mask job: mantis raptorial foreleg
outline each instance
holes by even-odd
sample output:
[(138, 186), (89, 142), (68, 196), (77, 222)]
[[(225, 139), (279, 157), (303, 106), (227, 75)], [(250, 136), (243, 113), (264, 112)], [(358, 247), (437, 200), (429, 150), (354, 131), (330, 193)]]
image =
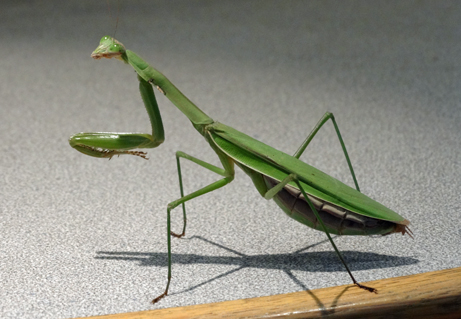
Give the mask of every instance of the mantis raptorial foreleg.
[(308, 145), (323, 125), (330, 119), (333, 123), (336, 132), (339, 140), (349, 168), (357, 191), (360, 191), (358, 183), (346, 148), (345, 144), (343, 140), (338, 126), (336, 122), (333, 114), (327, 111), (318, 122), (314, 128), (309, 134), (308, 136), (292, 157), (299, 158), (302, 154)]
[(152, 134), (131, 133), (116, 133), (108, 132), (86, 133), (79, 133), (70, 137), (69, 142), (72, 147), (83, 153), (94, 157), (107, 158), (111, 158), (116, 155), (127, 154), (139, 156), (147, 159), (145, 152), (137, 151), (132, 151), (132, 149), (141, 148), (154, 148), (160, 145), (164, 140), (164, 132), (162, 120), (152, 86), (146, 81), (138, 75), (140, 93), (150, 119), (152, 130)]

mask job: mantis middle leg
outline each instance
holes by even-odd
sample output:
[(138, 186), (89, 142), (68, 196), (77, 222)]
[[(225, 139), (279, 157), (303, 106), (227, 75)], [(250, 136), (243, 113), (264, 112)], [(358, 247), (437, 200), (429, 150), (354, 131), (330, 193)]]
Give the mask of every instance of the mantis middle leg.
[[(215, 190), (224, 186), (231, 182), (234, 178), (235, 171), (234, 170), (234, 163), (225, 155), (221, 153), (217, 153), (224, 168), (220, 168), (211, 164), (179, 151), (176, 154), (181, 197), (174, 201), (169, 203), (167, 207), (167, 235), (168, 257), (168, 279), (165, 291), (159, 296), (152, 300), (152, 303), (155, 303), (168, 294), (168, 291), (171, 280), (171, 267), (172, 263), (171, 258), (171, 236), (180, 237), (184, 236), (186, 224), (186, 217), (185, 202)], [(188, 195), (184, 196), (181, 170), (180, 165), (180, 158), (185, 158), (203, 167), (224, 177), (223, 178), (204, 187)], [(171, 231), (171, 221), (170, 214), (173, 209), (182, 204), (184, 221), (182, 234), (177, 234)]]
[[(233, 180), (234, 172), (233, 164), (229, 165), (227, 160), (223, 164), (224, 168), (220, 168), (199, 159), (180, 151), (179, 150), (176, 154), (177, 169), (178, 173), (179, 182), (181, 199), (185, 198), (183, 188), (182, 175), (181, 171), (180, 158), (188, 159), (189, 160), (226, 178), (222, 179), (224, 180), (232, 177), (227, 183)], [(179, 238), (185, 236), (185, 231), (187, 220), (186, 216), (185, 201), (181, 203), (183, 212), (183, 229), (181, 234), (171, 232), (171, 236), (172, 235)], [(224, 186), (224, 185), (218, 187), (204, 192), (186, 200), (188, 200), (206, 193), (218, 188)], [(187, 196), (191, 196), (191, 195), (201, 191), (199, 190)], [(170, 205), (176, 202), (176, 201), (169, 204)], [(207, 187), (214, 185), (212, 184)], [(206, 187), (201, 189), (204, 190)]]
[(327, 111), (323, 116), (318, 122), (314, 128), (309, 134), (306, 139), (292, 157), (299, 158), (300, 157), (308, 145), (323, 125), (330, 119), (333, 123), (336, 132), (342, 148), (344, 154), (354, 182), (356, 189), (360, 192), (359, 186), (348, 154), (346, 147), (333, 114)]

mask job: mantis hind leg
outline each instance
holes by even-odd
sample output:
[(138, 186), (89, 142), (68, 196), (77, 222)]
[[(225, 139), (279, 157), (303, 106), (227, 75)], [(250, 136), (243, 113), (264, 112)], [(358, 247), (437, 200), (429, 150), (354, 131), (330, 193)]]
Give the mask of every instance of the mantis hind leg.
[[(171, 268), (172, 263), (171, 256), (171, 236), (180, 237), (184, 236), (186, 224), (186, 217), (185, 202), (215, 190), (224, 186), (231, 182), (234, 178), (234, 166), (232, 161), (230, 161), (228, 157), (223, 154), (218, 153), (219, 156), (224, 168), (220, 168), (189, 155), (183, 152), (177, 152), (176, 155), (181, 197), (178, 199), (168, 204), (167, 209), (167, 235), (168, 257), (168, 279), (165, 291), (159, 296), (152, 300), (154, 304), (167, 295), (171, 279)], [(200, 189), (190, 194), (184, 196), (181, 170), (180, 165), (180, 158), (185, 158), (199, 165), (224, 177), (223, 178)], [(182, 204), (184, 221), (182, 234), (177, 234), (171, 231), (171, 219), (170, 214), (173, 209)]]
[(359, 288), (367, 290), (367, 291), (377, 293), (377, 289), (363, 285), (357, 282), (351, 272), (340, 252), (334, 242), (314, 205), (307, 195), (297, 177), (296, 174), (290, 174), (283, 180), (272, 188), (268, 190), (264, 196), (266, 199), (270, 199), (273, 197), (291, 181), (295, 182), (320, 224), (326, 234), (336, 253), (342, 263), (345, 267), (354, 284), (358, 286)]
[(330, 118), (333, 124), (339, 140), (344, 154), (349, 168), (355, 185), (356, 189), (360, 192), (359, 186), (348, 154), (338, 126), (336, 122), (333, 114), (327, 111), (323, 116), (318, 122), (314, 128), (309, 134), (306, 139), (299, 148), (293, 156), (294, 157), (299, 159), (302, 154), (308, 145), (323, 125), (324, 125)]

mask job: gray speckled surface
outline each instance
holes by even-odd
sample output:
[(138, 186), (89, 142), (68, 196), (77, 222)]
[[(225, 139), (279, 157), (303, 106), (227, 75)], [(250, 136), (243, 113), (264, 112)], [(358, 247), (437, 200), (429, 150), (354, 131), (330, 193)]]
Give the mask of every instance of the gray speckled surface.
[[(103, 35), (113, 33), (115, 21), (109, 17), (105, 1), (2, 1), (0, 5), (0, 36), (2, 48), (0, 63), (0, 277), (0, 317), (5, 318), (61, 318), (106, 314), (187, 305), (292, 292), (350, 283), (349, 279), (322, 232), (314, 231), (286, 217), (275, 204), (261, 199), (249, 180), (239, 169), (233, 184), (190, 202), (187, 238), (173, 241), (173, 279), (169, 296), (154, 306), (148, 302), (163, 291), (166, 280), (166, 205), (179, 195), (174, 154), (179, 149), (218, 165), (218, 160), (182, 114), (168, 101), (157, 93), (166, 131), (166, 143), (149, 152), (150, 161), (125, 156), (108, 161), (87, 157), (69, 148), (67, 137), (79, 131), (130, 131), (149, 132), (149, 122), (137, 91), (137, 81), (131, 68), (115, 61), (93, 61), (89, 56)], [(335, 113), (363, 192), (409, 219), (416, 239), (397, 235), (380, 238), (344, 237), (335, 238), (359, 282), (461, 266), (460, 252), (461, 102), (461, 4), (457, 1), (407, 1), (251, 1), (133, 1), (121, 3), (117, 38), (169, 77), (193, 101), (215, 119), (232, 126), (280, 150), (293, 153), (326, 110)], [(332, 126), (328, 124), (314, 140), (302, 159), (348, 184), (352, 182)], [(216, 180), (214, 175), (185, 162), (184, 173), (186, 192)], [(173, 215), (175, 230), (181, 226), (180, 210)]]

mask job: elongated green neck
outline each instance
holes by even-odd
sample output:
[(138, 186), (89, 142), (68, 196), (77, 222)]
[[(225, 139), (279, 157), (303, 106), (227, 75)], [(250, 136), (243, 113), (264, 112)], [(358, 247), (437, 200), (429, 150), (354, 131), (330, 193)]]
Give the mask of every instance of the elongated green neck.
[(185, 114), (194, 125), (193, 126), (210, 124), (215, 122), (192, 102), (167, 79), (163, 74), (156, 70), (135, 53), (129, 50), (126, 50), (126, 56), (123, 56), (124, 60), (132, 66), (136, 71), (145, 81), (150, 82), (159, 87), (170, 101), (184, 114)]

